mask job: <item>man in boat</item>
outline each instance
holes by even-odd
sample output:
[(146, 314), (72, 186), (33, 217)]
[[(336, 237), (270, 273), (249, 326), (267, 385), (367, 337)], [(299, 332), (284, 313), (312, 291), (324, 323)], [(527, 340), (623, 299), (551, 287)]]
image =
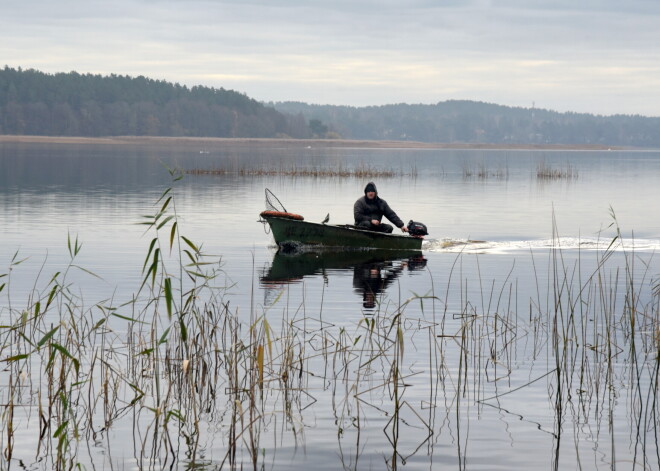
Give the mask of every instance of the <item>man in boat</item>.
[(376, 186), (373, 182), (369, 182), (366, 186), (364, 190), (365, 195), (357, 200), (354, 206), (354, 225), (360, 228), (379, 232), (390, 233), (394, 230), (390, 224), (380, 222), (384, 216), (397, 227), (404, 232), (409, 232), (403, 222), (384, 200), (379, 197)]

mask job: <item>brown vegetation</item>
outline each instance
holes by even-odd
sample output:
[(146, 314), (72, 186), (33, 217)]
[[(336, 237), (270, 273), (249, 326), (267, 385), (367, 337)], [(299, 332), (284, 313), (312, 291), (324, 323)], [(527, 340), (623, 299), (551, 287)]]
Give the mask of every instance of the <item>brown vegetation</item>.
[[(335, 169), (314, 167), (308, 168), (305, 167), (301, 168), (292, 167), (286, 168), (241, 168), (236, 170), (232, 170), (224, 168), (208, 169), (185, 169), (184, 173), (192, 175), (221, 175), (236, 174), (240, 176), (280, 176), (303, 177), (347, 177), (370, 178), (376, 177), (385, 178), (403, 175), (390, 169), (379, 169), (362, 165), (356, 168), (346, 168), (340, 167)], [(416, 172), (413, 168), (411, 175), (416, 176)]]

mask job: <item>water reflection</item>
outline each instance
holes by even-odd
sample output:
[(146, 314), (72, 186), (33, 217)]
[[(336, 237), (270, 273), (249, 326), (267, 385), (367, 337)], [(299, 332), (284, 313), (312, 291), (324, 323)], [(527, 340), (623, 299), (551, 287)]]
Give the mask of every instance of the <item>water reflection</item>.
[(327, 280), (330, 273), (338, 276), (353, 274), (353, 290), (360, 298), (364, 309), (371, 310), (376, 308), (379, 294), (384, 292), (404, 271), (417, 271), (425, 269), (427, 262), (421, 251), (361, 250), (357, 251), (321, 251), (293, 253), (287, 253), (280, 251), (274, 254), (271, 265), (265, 269), (260, 279), (262, 287), (266, 288), (279, 287), (285, 284), (301, 282), (305, 277), (322, 276)]
[(372, 261), (358, 264), (353, 267), (353, 285), (355, 292), (361, 295), (363, 308), (370, 310), (376, 308), (379, 294), (388, 288), (404, 270), (414, 271), (424, 269), (426, 265), (426, 260), (421, 253), (416, 253), (402, 259), (395, 259)]
[[(277, 469), (396, 469), (546, 469), (611, 469), (626, 462), (636, 469), (660, 469), (658, 449), (660, 350), (657, 243), (660, 227), (648, 210), (657, 206), (660, 156), (656, 151), (645, 164), (634, 154), (552, 152), (546, 160), (557, 167), (568, 161), (580, 166), (578, 181), (540, 181), (534, 174), (541, 152), (500, 153), (325, 150), (309, 156), (264, 150), (259, 154), (199, 154), (199, 149), (124, 152), (57, 148), (41, 154), (35, 146), (15, 155), (0, 145), (0, 318), (2, 431), (3, 445), (0, 468), (45, 469), (80, 467), (99, 469), (237, 469), (243, 467)], [(190, 294), (190, 305), (176, 289), (172, 316), (165, 308), (167, 296), (158, 291), (142, 311), (116, 301), (131, 297), (144, 279), (140, 272), (150, 239), (136, 223), (159, 208), (152, 205), (171, 182), (159, 159), (186, 167), (242, 167), (368, 165), (398, 168), (414, 161), (420, 177), (383, 182), (402, 214), (421, 215), (438, 241), (424, 246), (430, 270), (414, 270), (427, 264), (419, 252), (376, 259), (377, 252), (278, 254), (267, 252), (272, 236), (256, 228), (255, 217), (263, 208), (263, 189), (268, 186), (291, 207), (318, 222), (330, 211), (333, 222), (350, 220), (352, 204), (364, 183), (353, 179), (251, 178), (186, 178), (175, 186), (182, 233), (205, 245), (206, 253), (223, 254), (223, 268), (237, 283), (225, 300), (217, 297), (227, 285)], [(104, 277), (102, 287), (90, 289), (85, 272), (56, 275), (41, 260), (67, 266), (67, 233), (85, 242), (76, 264)], [(255, 318), (252, 266), (266, 264), (261, 281), (264, 291), (287, 292), (277, 311)], [(635, 241), (608, 248), (611, 238), (598, 231), (610, 201), (624, 230), (635, 229)], [(463, 181), (460, 163), (487, 161), (491, 169), (506, 165), (511, 176)], [(434, 302), (387, 305), (397, 291), (435, 294)], [(485, 239), (488, 245), (450, 252), (443, 243)], [(18, 247), (27, 261), (14, 268), (8, 263)], [(547, 232), (555, 213), (561, 238)], [(378, 309), (378, 315), (355, 319), (358, 306), (365, 315)], [(120, 279), (112, 304), (104, 294), (113, 288)], [(377, 308), (362, 308), (372, 292)]]

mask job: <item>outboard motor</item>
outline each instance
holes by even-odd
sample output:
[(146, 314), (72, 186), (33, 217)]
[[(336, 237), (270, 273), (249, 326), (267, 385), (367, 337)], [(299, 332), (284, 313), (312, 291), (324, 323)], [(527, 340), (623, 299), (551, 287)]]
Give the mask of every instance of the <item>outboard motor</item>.
[(428, 235), (427, 228), (423, 223), (410, 220), (407, 226), (409, 234), (419, 237), (423, 236)]

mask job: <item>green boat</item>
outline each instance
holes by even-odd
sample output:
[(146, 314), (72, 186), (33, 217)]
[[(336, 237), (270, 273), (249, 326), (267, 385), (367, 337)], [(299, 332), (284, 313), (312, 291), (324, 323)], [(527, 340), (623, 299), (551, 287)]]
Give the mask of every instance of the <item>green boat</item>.
[(269, 224), (276, 243), (280, 248), (291, 249), (296, 249), (302, 246), (318, 246), (339, 248), (364, 249), (409, 250), (421, 250), (423, 238), (407, 235), (399, 235), (382, 233), (359, 229), (351, 225), (332, 225), (309, 222), (295, 218), (274, 216), (262, 213), (262, 221)]

